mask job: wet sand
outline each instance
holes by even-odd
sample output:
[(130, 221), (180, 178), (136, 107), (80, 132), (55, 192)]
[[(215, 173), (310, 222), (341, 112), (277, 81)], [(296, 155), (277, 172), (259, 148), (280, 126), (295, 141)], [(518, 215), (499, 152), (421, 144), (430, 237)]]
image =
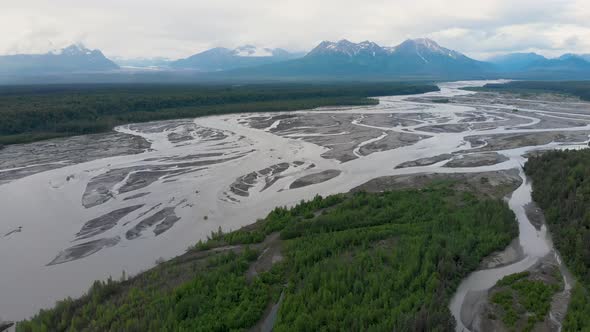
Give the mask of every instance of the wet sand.
[(0, 164), (0, 184), (5, 183), (25, 177), (50, 170), (89, 161), (110, 157), (141, 153), (150, 148), (150, 143), (141, 137), (115, 132), (108, 133), (55, 139), (27, 144), (21, 144), (5, 146), (1, 151)]

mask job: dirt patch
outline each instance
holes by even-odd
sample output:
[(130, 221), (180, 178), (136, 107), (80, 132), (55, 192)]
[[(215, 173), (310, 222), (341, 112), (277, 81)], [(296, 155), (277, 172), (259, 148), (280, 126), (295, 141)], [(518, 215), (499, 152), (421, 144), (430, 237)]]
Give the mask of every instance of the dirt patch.
[(64, 250), (57, 255), (51, 262), (47, 264), (49, 266), (63, 263), (83, 258), (93, 254), (101, 250), (101, 249), (110, 247), (114, 246), (120, 242), (120, 238), (121, 237), (117, 236), (112, 238), (105, 238), (94, 240), (73, 246)]
[(456, 190), (472, 192), (483, 196), (497, 198), (502, 198), (514, 191), (522, 182), (517, 169), (472, 173), (424, 173), (381, 177), (373, 179), (351, 190), (352, 191), (380, 192), (384, 191), (402, 189), (418, 189), (438, 183), (447, 182)]
[(123, 199), (125, 201), (134, 199), (142, 197), (150, 194), (150, 192), (145, 192), (143, 193), (138, 193), (127, 197)]
[(156, 182), (176, 176), (203, 170), (208, 166), (231, 161), (242, 157), (252, 151), (244, 153), (237, 153), (226, 158), (198, 160), (161, 165), (145, 165), (111, 169), (104, 173), (93, 177), (88, 183), (82, 198), (82, 205), (87, 208), (103, 204), (120, 194), (136, 191), (144, 188)]
[(473, 331), (481, 331), (481, 315), (473, 313), (483, 312), (482, 311), (486, 304), (486, 299), (487, 291), (475, 291), (471, 290), (466, 293), (461, 310), (460, 314), (463, 324), (469, 328)]
[(252, 172), (237, 178), (230, 186), (229, 191), (225, 193), (229, 200), (233, 198), (229, 194), (245, 197), (250, 196), (250, 192), (253, 188), (258, 187), (260, 192), (262, 192), (269, 188), (279, 180), (283, 178), (285, 172), (299, 169), (303, 169), (306, 163), (302, 161), (295, 161), (290, 163), (286, 162), (275, 164), (260, 170)]
[(263, 191), (268, 188), (278, 180), (282, 178), (281, 173), (282, 173), (292, 166), (296, 168), (298, 164), (292, 164), (284, 162), (284, 163), (275, 164), (261, 170), (249, 173), (238, 178), (234, 182), (230, 187), (230, 191), (236, 195), (247, 197), (249, 196), (249, 190), (260, 182), (264, 183)]
[[(323, 158), (334, 159), (344, 162), (356, 159), (361, 155), (365, 156), (375, 152), (385, 151), (413, 144), (429, 136), (406, 133), (402, 133), (387, 130), (391, 127), (421, 124), (421, 120), (414, 120), (424, 116), (412, 114), (399, 115), (386, 113), (382, 114), (368, 114), (364, 115), (344, 113), (340, 114), (316, 112), (312, 113), (300, 113), (287, 117), (252, 117), (244, 121), (251, 127), (263, 129), (269, 131), (276, 135), (293, 139), (298, 139), (330, 149), (322, 154)], [(383, 134), (386, 130), (387, 134), (383, 139), (379, 139)]]
[(377, 152), (387, 151), (414, 144), (421, 140), (426, 138), (430, 138), (432, 136), (419, 135), (415, 134), (405, 133), (391, 132), (390, 130), (384, 138), (379, 140), (362, 146), (359, 150), (360, 154), (364, 156)]
[(146, 218), (141, 221), (131, 229), (126, 232), (126, 239), (131, 240), (138, 238), (144, 230), (155, 225), (153, 232), (158, 235), (164, 232), (172, 227), (180, 218), (176, 215), (174, 211), (174, 207), (166, 207), (151, 216)]
[(501, 251), (494, 253), (487, 257), (482, 261), (478, 270), (498, 268), (512, 264), (519, 261), (524, 258), (524, 255), (522, 247), (520, 244), (520, 240), (516, 237), (507, 248)]
[(84, 239), (92, 237), (96, 235), (101, 234), (108, 230), (112, 228), (124, 217), (130, 213), (144, 206), (142, 205), (135, 205), (115, 210), (101, 216), (88, 221), (84, 224), (82, 228), (76, 235), (77, 239)]
[[(553, 142), (564, 143), (584, 142), (588, 140), (589, 131), (569, 131), (555, 132), (545, 132), (523, 133), (508, 134), (486, 135), (468, 136), (464, 138), (474, 146), (480, 146), (474, 151), (494, 151), (512, 149), (521, 147), (543, 145)], [(482, 147), (482, 142), (485, 144)]]
[(300, 178), (296, 180), (290, 185), (289, 189), (294, 189), (303, 187), (320, 183), (330, 180), (340, 175), (342, 171), (333, 169), (331, 170), (327, 170), (317, 173), (307, 175)]
[(0, 184), (8, 182), (38, 173), (71, 165), (108, 157), (142, 153), (150, 148), (151, 144), (142, 137), (120, 133), (110, 132), (109, 133), (88, 135), (54, 139), (34, 143), (10, 145), (5, 147), (0, 155), (0, 170), (7, 170), (0, 173)]
[(478, 153), (457, 155), (451, 160), (444, 165), (444, 167), (458, 168), (461, 167), (477, 167), (494, 165), (500, 163), (507, 161), (509, 158), (505, 156), (495, 152), (485, 152), (483, 153)]
[(408, 161), (400, 164), (395, 167), (396, 169), (402, 168), (417, 167), (433, 165), (433, 164), (446, 160), (450, 159), (454, 156), (451, 154), (442, 154), (432, 157), (422, 158), (411, 161)]
[(284, 258), (281, 252), (281, 246), (280, 235), (278, 232), (271, 234), (267, 237), (262, 245), (264, 248), (258, 258), (255, 262), (251, 264), (246, 274), (248, 281), (251, 281), (259, 274), (270, 270), (274, 264), (283, 261)]
[(539, 206), (534, 202), (532, 202), (523, 207), (525, 208), (525, 212), (529, 220), (534, 227), (538, 230), (542, 229), (541, 228), (545, 223), (545, 218), (543, 212)]
[(461, 123), (457, 124), (448, 124), (434, 125), (419, 127), (417, 129), (422, 131), (436, 133), (458, 133), (466, 131), (470, 129), (470, 125), (466, 123)]

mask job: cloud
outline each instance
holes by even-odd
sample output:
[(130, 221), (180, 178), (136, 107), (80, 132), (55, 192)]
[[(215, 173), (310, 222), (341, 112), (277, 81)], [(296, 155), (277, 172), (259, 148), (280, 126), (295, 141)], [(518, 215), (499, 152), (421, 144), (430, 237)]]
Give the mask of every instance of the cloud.
[(155, 56), (182, 57), (216, 46), (234, 47), (245, 43), (299, 50), (308, 50), (323, 40), (350, 39), (354, 41), (371, 40), (383, 45), (394, 45), (408, 38), (427, 36), (434, 38), (442, 44), (474, 56), (484, 57), (501, 52), (533, 50), (550, 55), (560, 52), (590, 52), (590, 5), (588, 0), (506, 0), (484, 1), (450, 0), (368, 0), (361, 2), (350, 0), (218, 0), (214, 1), (196, 0), (84, 0), (4, 0), (0, 14), (0, 30), (5, 31), (0, 38), (0, 53), (13, 53), (42, 52), (76, 42), (82, 42), (90, 47), (102, 49), (107, 55), (131, 57), (138, 56)]

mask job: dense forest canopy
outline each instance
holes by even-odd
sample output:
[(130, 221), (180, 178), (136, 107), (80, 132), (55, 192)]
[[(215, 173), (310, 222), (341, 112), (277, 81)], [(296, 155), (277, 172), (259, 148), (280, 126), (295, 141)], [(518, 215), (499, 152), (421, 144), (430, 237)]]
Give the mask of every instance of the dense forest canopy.
[(574, 290), (564, 326), (564, 331), (590, 331), (590, 184), (590, 149), (576, 151), (554, 151), (545, 153), (537, 157), (530, 158), (525, 167), (525, 171), (533, 179), (533, 198), (544, 211), (555, 245), (571, 270), (580, 281)]
[[(289, 209), (277, 208), (264, 219), (251, 226), (229, 233), (215, 232), (207, 242), (200, 242), (185, 254), (128, 280), (97, 282), (84, 297), (76, 300), (68, 299), (18, 325), (18, 331), (214, 331), (246, 330), (260, 323), (275, 302), (279, 307), (274, 327), (274, 331), (392, 331), (449, 331), (454, 329), (454, 320), (448, 308), (450, 298), (463, 278), (478, 267), (480, 260), (494, 251), (504, 248), (518, 233), (514, 215), (503, 201), (478, 197), (471, 193), (455, 191), (446, 183), (422, 190), (406, 190), (372, 194), (362, 192), (315, 198)], [(284, 259), (255, 274), (251, 273), (253, 266), (262, 266), (269, 252), (280, 252)]]
[(578, 97), (583, 100), (590, 101), (590, 81), (515, 81), (511, 82), (498, 84), (487, 84), (482, 88), (473, 88), (473, 90), (486, 91), (502, 91), (509, 92), (530, 93), (549, 92), (567, 94)]
[(376, 100), (367, 97), (420, 93), (439, 90), (435, 85), (399, 83), (282, 84), (238, 85), (77, 85), (21, 86), (0, 87), (0, 144), (6, 144), (28, 142), (47, 138), (110, 131), (114, 126), (127, 123), (243, 112), (289, 111), (300, 109), (308, 109), (322, 106), (361, 105), (376, 104)]

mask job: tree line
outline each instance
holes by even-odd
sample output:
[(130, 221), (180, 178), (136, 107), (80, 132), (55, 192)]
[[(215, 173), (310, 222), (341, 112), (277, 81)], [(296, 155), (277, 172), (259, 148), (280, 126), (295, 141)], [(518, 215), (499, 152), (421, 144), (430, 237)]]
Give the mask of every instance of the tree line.
[(585, 331), (590, 330), (590, 196), (590, 150), (585, 149), (577, 151), (551, 151), (529, 159), (525, 166), (525, 172), (533, 179), (533, 198), (543, 210), (556, 247), (572, 272), (578, 277), (578, 282), (572, 293), (572, 298), (563, 327), (564, 331)]
[(476, 88), (475, 90), (503, 91), (512, 92), (529, 93), (550, 92), (563, 94), (567, 94), (578, 97), (583, 100), (590, 101), (590, 81), (515, 81), (501, 84), (488, 84), (481, 88)]
[(430, 85), (399, 83), (341, 83), (337, 84), (268, 84), (246, 85), (132, 85), (28, 86), (0, 87), (0, 144), (21, 143), (56, 137), (104, 132), (120, 124), (243, 112), (288, 111), (326, 106), (355, 105), (368, 105), (378, 103), (369, 97), (391, 95), (420, 93), (438, 90), (436, 86)]

